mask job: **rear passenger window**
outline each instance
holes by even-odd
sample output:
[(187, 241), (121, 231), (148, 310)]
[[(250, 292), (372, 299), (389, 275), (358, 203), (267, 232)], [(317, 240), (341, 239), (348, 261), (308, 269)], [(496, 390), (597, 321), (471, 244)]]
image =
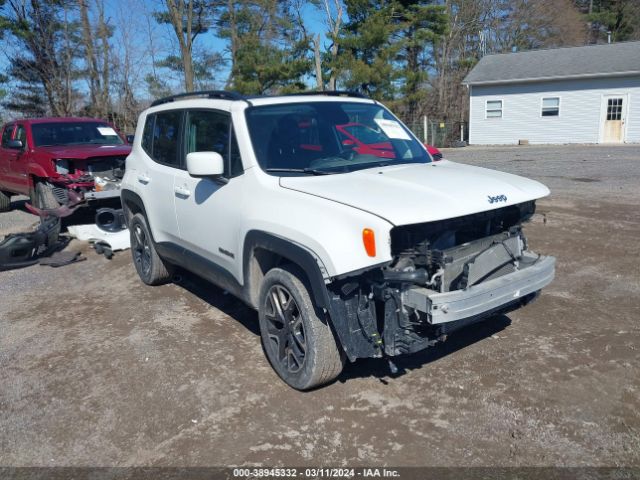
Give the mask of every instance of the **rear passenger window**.
[(178, 144), (180, 125), (182, 115), (182, 111), (175, 110), (158, 113), (155, 116), (152, 147), (152, 158), (157, 162), (175, 167), (179, 167), (180, 163), (178, 155)]
[(154, 127), (155, 115), (147, 115), (141, 143), (143, 149), (149, 156), (153, 156), (152, 149), (152, 144)]

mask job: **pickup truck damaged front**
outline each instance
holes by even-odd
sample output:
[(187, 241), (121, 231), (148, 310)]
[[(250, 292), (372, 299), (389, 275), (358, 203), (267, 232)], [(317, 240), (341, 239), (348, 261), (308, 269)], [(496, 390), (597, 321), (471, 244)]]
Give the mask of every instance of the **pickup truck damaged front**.
[(444, 340), (455, 330), (493, 315), (510, 311), (530, 302), (554, 277), (555, 258), (539, 256), (528, 249), (521, 225), (534, 215), (535, 202), (531, 201), (489, 211), (441, 221), (395, 227), (391, 232), (392, 263), (353, 277), (339, 280), (329, 285), (330, 296), (335, 327), (349, 358), (391, 356), (416, 352)]

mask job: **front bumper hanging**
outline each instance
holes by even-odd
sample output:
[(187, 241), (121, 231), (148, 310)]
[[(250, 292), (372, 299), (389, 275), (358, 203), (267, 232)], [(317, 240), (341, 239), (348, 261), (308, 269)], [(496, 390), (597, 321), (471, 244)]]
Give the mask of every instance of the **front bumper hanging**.
[(525, 252), (521, 259), (519, 269), (511, 273), (463, 289), (443, 293), (421, 287), (412, 287), (402, 292), (402, 301), (403, 305), (427, 314), (430, 324), (440, 324), (478, 316), (519, 300), (530, 294), (538, 291), (553, 281), (555, 270), (555, 258), (550, 256), (538, 256)]

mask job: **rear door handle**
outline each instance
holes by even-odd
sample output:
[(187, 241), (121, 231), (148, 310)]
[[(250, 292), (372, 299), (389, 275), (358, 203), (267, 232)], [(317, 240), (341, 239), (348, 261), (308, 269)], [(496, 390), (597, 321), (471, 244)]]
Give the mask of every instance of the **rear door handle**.
[(151, 179), (147, 176), (141, 174), (137, 176), (138, 181), (143, 184), (147, 184), (149, 183)]
[(174, 191), (176, 194), (177, 195), (184, 198), (188, 198), (191, 194), (191, 193), (188, 189), (181, 187), (174, 187)]

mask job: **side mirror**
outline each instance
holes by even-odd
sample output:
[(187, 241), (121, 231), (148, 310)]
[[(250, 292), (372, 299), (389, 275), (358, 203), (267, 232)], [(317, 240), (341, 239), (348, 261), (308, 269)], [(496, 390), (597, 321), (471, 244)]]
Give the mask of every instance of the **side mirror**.
[(20, 150), (23, 149), (24, 146), (22, 141), (20, 140), (9, 140), (7, 144), (7, 148), (12, 149)]
[(342, 145), (345, 146), (355, 146), (355, 141), (354, 141), (350, 139), (345, 139), (342, 141)]
[(195, 177), (216, 176), (221, 176), (224, 172), (224, 162), (222, 157), (219, 153), (210, 151), (205, 151), (201, 152), (192, 152), (187, 154), (186, 161), (187, 170), (190, 175)]

